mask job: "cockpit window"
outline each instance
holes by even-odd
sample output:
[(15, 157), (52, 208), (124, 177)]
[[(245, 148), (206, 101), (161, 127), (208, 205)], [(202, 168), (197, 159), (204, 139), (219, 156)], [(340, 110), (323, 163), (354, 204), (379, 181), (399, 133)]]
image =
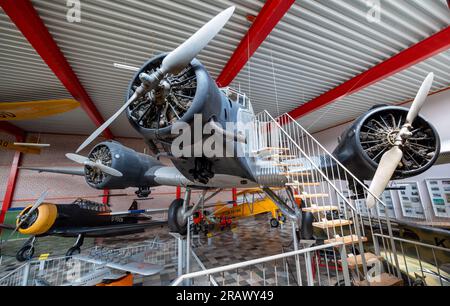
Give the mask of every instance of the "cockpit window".
[(244, 108), (252, 111), (252, 107), (250, 101), (250, 99), (244, 94), (240, 92), (229, 87), (225, 87), (220, 89), (228, 98), (231, 101), (239, 104)]
[(80, 208), (93, 211), (100, 212), (108, 212), (112, 211), (107, 207), (107, 205), (91, 201), (84, 199), (79, 198), (73, 202), (73, 204), (78, 205)]

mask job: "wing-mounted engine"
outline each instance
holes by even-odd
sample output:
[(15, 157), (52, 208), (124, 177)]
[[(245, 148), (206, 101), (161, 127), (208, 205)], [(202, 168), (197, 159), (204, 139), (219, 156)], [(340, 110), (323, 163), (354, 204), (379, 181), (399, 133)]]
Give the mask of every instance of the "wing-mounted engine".
[[(121, 189), (131, 187), (144, 187), (156, 185), (154, 178), (148, 171), (155, 168), (163, 166), (159, 161), (152, 157), (135, 151), (117, 142), (111, 141), (107, 141), (96, 145), (91, 151), (87, 158), (94, 164), (85, 163), (85, 177), (86, 181), (91, 187), (99, 189)], [(110, 175), (95, 165), (99, 164), (115, 170), (121, 174), (120, 176)]]
[[(185, 122), (192, 126), (194, 118), (194, 114), (202, 115), (201, 119), (203, 124), (212, 119), (226, 119), (221, 117), (223, 112), (221, 105), (223, 97), (215, 83), (211, 78), (205, 68), (198, 60), (194, 59), (191, 63), (177, 74), (170, 74), (166, 75), (156, 88), (150, 91), (132, 104), (127, 108), (126, 112), (130, 122), (135, 129), (150, 143), (150, 147), (155, 151), (156, 143), (169, 144), (179, 134), (172, 134), (172, 127), (177, 122)], [(140, 70), (131, 81), (127, 94), (127, 100), (132, 96), (141, 83), (140, 76), (143, 72), (150, 76), (160, 65), (167, 54), (162, 54), (148, 61)], [(165, 151), (169, 149), (166, 144)]]
[[(337, 147), (332, 154), (360, 179), (371, 180), (375, 172), (384, 153), (393, 147), (397, 136), (405, 122), (409, 109), (395, 106), (379, 106), (374, 108), (356, 120), (351, 127), (344, 132)], [(412, 135), (405, 142), (401, 147), (404, 153), (400, 163), (393, 175), (392, 179), (398, 179), (405, 178), (417, 175), (427, 170), (432, 166), (438, 157), (440, 150), (440, 141), (439, 136), (433, 125), (419, 115), (413, 123)]]

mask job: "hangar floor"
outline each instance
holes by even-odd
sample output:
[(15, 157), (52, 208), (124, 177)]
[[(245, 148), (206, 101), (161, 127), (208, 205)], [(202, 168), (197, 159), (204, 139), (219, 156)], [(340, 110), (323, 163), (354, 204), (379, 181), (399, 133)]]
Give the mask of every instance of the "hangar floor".
[[(291, 226), (287, 223), (280, 228), (271, 228), (269, 222), (270, 214), (255, 217), (237, 221), (235, 229), (215, 232), (212, 238), (208, 239), (203, 235), (194, 236), (192, 240), (192, 249), (206, 268), (212, 268), (277, 254), (292, 250)], [(261, 285), (265, 284), (270, 285), (295, 285), (295, 262), (275, 262), (265, 267), (263, 272), (261, 268), (254, 267), (240, 271), (232, 271), (218, 275), (214, 275), (214, 279), (221, 285)], [(158, 236), (161, 242), (168, 241), (174, 238), (168, 233), (168, 228), (164, 227), (149, 230), (142, 234), (111, 238), (86, 238), (83, 247), (84, 251), (95, 246), (102, 246), (110, 248), (120, 248), (141, 245), (146, 241)], [(49, 253), (53, 256), (63, 256), (67, 250), (74, 243), (75, 239), (55, 237), (44, 237), (39, 239), (36, 245), (35, 258), (42, 254)], [(175, 259), (171, 264), (166, 265), (160, 274), (145, 278), (136, 276), (134, 280), (134, 285), (169, 285), (177, 276), (177, 263)], [(16, 251), (20, 248), (24, 241), (10, 241), (3, 250), (3, 261), (0, 267), (0, 276), (17, 268), (20, 264), (14, 258)], [(195, 261), (191, 258), (192, 266), (191, 271), (200, 269)], [(335, 279), (335, 274), (329, 271), (331, 279)], [(300, 262), (304, 262), (304, 258), (300, 258)], [(326, 271), (325, 274), (323, 279), (326, 279)]]

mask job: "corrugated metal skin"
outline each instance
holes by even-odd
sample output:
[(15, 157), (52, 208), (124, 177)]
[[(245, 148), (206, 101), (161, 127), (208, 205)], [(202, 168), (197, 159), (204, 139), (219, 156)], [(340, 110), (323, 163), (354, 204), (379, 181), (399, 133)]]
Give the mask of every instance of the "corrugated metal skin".
[[(66, 1), (31, 1), (71, 66), (104, 118), (110, 117), (123, 104), (125, 92), (133, 72), (113, 67), (114, 62), (138, 67), (154, 55), (174, 49), (205, 23), (222, 10), (234, 4), (234, 1), (120, 1), (93, 0), (81, 2), (81, 23), (70, 23), (66, 21)], [(248, 12), (256, 16), (264, 3), (257, 1), (244, 1), (237, 5), (236, 12), (226, 27), (210, 44), (199, 57), (214, 78), (218, 75), (236, 47), (249, 28), (250, 24), (245, 17)], [(113, 134), (117, 136), (138, 136), (131, 127), (125, 116), (121, 116), (112, 126)], [(93, 130), (91, 126), (86, 126), (83, 133), (89, 133)], [(65, 120), (61, 120), (60, 125), (68, 124)], [(54, 129), (55, 121), (49, 127)]]
[[(366, 18), (367, 8), (364, 0), (331, 1), (327, 0), (302, 0), (295, 3), (232, 84), (249, 95), (257, 112), (266, 109), (274, 115), (288, 111), (314, 98), (408, 47), (439, 31), (450, 24), (450, 14), (444, 0), (419, 1), (413, 0), (381, 1), (382, 22), (378, 24), (370, 23)], [(254, 0), (216, 1), (142, 1), (132, 0), (124, 1), (82, 0), (82, 23), (70, 23), (66, 21), (66, 1), (44, 1), (32, 0), (33, 4), (97, 107), (105, 118), (110, 116), (121, 106), (126, 88), (133, 73), (112, 67), (115, 62), (135, 66), (139, 66), (153, 55), (172, 50), (221, 10), (233, 4), (237, 6), (235, 14), (225, 28), (199, 56), (213, 78), (217, 77), (251, 24), (246, 19), (247, 14), (257, 15), (265, 2)], [(69, 95), (2, 11), (0, 17), (1, 26), (0, 69), (9, 73), (1, 79), (0, 96), (3, 100), (60, 98)], [(389, 102), (401, 101), (415, 94), (414, 82), (433, 69), (438, 74), (439, 88), (450, 85), (445, 74), (448, 70), (449, 54), (441, 54), (398, 77), (394, 77), (381, 87)], [(94, 127), (80, 109), (64, 115), (18, 124), (24, 128), (36, 131), (90, 133)], [(364, 111), (371, 102), (360, 101), (375, 101), (370, 87), (366, 94), (348, 98), (347, 104), (340, 101), (336, 108), (341, 117), (327, 113), (312, 128), (319, 129), (332, 125), (337, 121)], [(138, 136), (122, 115), (111, 127), (116, 136)], [(326, 109), (308, 115), (304, 124), (314, 122)], [(27, 86), (32, 76), (34, 87)], [(20, 88), (27, 88), (26, 96)], [(348, 107), (351, 113), (342, 107)]]
[[(371, 107), (378, 104), (386, 104), (391, 105), (400, 103), (414, 98), (424, 79), (430, 71), (434, 72), (435, 76), (434, 82), (431, 91), (434, 92), (450, 86), (450, 49), (433, 57), (366, 88), (354, 94), (330, 104), (299, 119), (298, 122), (310, 131), (314, 132), (354, 119), (366, 111)], [(447, 111), (450, 111), (450, 104), (449, 107)]]
[[(287, 112), (320, 95), (439, 31), (450, 25), (450, 12), (445, 1), (441, 0), (422, 1), (412, 0), (381, 1), (381, 23), (371, 23), (365, 18), (369, 9), (363, 0), (306, 0), (296, 2), (234, 81), (234, 87), (239, 87), (250, 95), (256, 112), (266, 109), (274, 115)], [(306, 127), (314, 123), (311, 129), (315, 131), (354, 118), (375, 104), (400, 102), (414, 96), (421, 81), (430, 70), (436, 73), (435, 90), (450, 86), (450, 76), (449, 53), (445, 52), (371, 87), (363, 91), (304, 117), (299, 121)]]

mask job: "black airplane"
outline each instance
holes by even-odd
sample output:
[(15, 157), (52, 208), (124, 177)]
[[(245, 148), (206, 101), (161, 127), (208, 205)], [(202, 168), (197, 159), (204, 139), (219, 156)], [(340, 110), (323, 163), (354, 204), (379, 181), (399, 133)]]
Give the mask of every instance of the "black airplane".
[[(148, 195), (150, 187), (162, 185), (187, 187), (185, 198), (189, 198), (191, 188), (204, 190), (224, 188), (240, 188), (261, 187), (276, 203), (282, 212), (293, 220), (300, 220), (304, 214), (293, 205), (293, 209), (271, 191), (271, 187), (286, 187), (287, 178), (282, 169), (273, 172), (274, 164), (261, 157), (259, 148), (254, 152), (254, 139), (258, 137), (257, 128), (242, 130), (238, 127), (226, 128), (228, 123), (254, 124), (257, 118), (249, 100), (244, 94), (228, 89), (219, 89), (205, 68), (195, 57), (224, 26), (233, 13), (233, 6), (218, 15), (172, 52), (155, 56), (143, 65), (134, 76), (126, 92), (126, 103), (78, 148), (76, 154), (87, 146), (122, 113), (126, 114), (132, 127), (141, 134), (154, 156), (140, 153), (115, 141), (105, 141), (94, 146), (87, 157), (70, 153), (65, 156), (84, 166), (80, 169), (48, 168), (24, 168), (31, 170), (80, 175), (85, 177), (87, 184), (96, 189), (123, 189), (134, 186), (142, 196)], [(430, 89), (433, 78), (431, 73), (426, 79), (410, 109), (394, 106), (380, 106), (370, 110), (355, 121), (342, 135), (338, 146), (332, 154), (339, 162), (357, 175), (360, 180), (371, 179), (375, 176), (371, 190), (375, 195), (379, 196), (391, 178), (404, 178), (420, 174), (436, 163), (440, 150), (439, 136), (432, 124), (418, 114)], [(169, 206), (168, 219), (170, 230), (181, 233), (186, 233), (187, 218), (192, 209), (185, 207), (183, 199), (177, 199)], [(231, 154), (221, 156), (201, 149), (212, 137), (218, 137), (218, 147), (224, 152), (229, 152), (228, 144), (233, 143)], [(321, 168), (337, 169), (330, 172), (338, 179), (342, 167), (336, 167), (336, 162), (328, 156), (319, 156), (317, 160)], [(211, 134), (195, 137), (195, 129), (212, 129)], [(160, 162), (161, 157), (169, 158), (174, 166), (167, 166)], [(270, 175), (265, 176), (266, 168), (272, 168)], [(194, 130), (193, 136), (186, 132), (187, 128)], [(304, 166), (306, 171), (313, 166)], [(180, 143), (180, 137), (186, 140)]]
[(98, 203), (83, 199), (78, 199), (69, 204), (53, 204), (44, 202), (46, 191), (34, 204), (27, 207), (21, 211), (17, 218), (16, 226), (1, 224), (0, 228), (14, 230), (2, 244), (6, 243), (9, 238), (17, 231), (22, 234), (31, 236), (18, 251), (15, 258), (19, 261), (29, 260), (33, 257), (34, 251), (34, 245), (36, 238), (48, 236), (77, 237), (76, 243), (67, 251), (66, 256), (71, 256), (75, 254), (79, 254), (85, 237), (106, 237), (128, 235), (143, 232), (148, 228), (160, 226), (168, 223), (165, 221), (151, 221), (150, 214), (168, 211), (166, 209), (138, 210), (135, 200), (128, 211), (120, 212), (111, 212), (110, 208), (104, 204)]

